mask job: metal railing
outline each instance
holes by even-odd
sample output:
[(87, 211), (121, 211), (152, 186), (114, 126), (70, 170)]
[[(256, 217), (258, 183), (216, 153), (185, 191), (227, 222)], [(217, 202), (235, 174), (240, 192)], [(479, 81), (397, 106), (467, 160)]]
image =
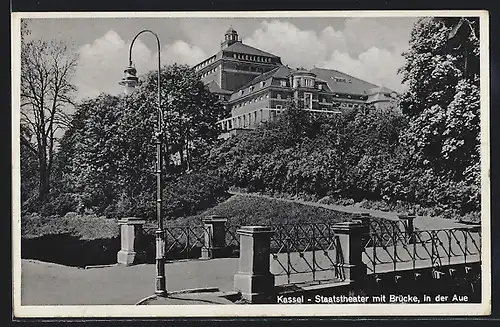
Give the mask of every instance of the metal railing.
[[(367, 268), (367, 272), (373, 274), (401, 270), (407, 270), (476, 262), (480, 261), (481, 249), (481, 231), (474, 228), (464, 228), (425, 230), (410, 230), (406, 222), (372, 217), (369, 221), (369, 233), (361, 237), (362, 259)], [(344, 280), (342, 267), (345, 262), (338, 238), (333, 229), (334, 223), (302, 223), (298, 224), (275, 224), (269, 225), (273, 231), (270, 242), (270, 271), (277, 277), (277, 284), (285, 284), (331, 280)], [(199, 258), (202, 251), (209, 251), (212, 247), (209, 227), (202, 225), (174, 226), (165, 229), (165, 255), (167, 259)], [(224, 244), (225, 250), (221, 256), (233, 256), (239, 253), (240, 247), (239, 225), (224, 223)]]
[(308, 281), (318, 281), (325, 280), (342, 279), (342, 273), (337, 264), (343, 263), (343, 259), (338, 249), (337, 242), (335, 235), (332, 229), (333, 224), (319, 223), (307, 223), (305, 224), (291, 224), (273, 225), (271, 226), (274, 232), (270, 242), (271, 262), (271, 272), (277, 277), (285, 277), (287, 285), (291, 283), (293, 278), (295, 282)]
[(367, 266), (368, 271), (372, 273), (380, 273), (391, 271), (441, 266), (479, 261), (481, 253), (481, 231), (469, 228), (463, 228), (408, 231), (404, 222), (399, 221), (377, 220), (370, 221), (370, 231), (364, 243), (363, 260)]
[(205, 233), (209, 232), (208, 228), (202, 225), (196, 225), (194, 226), (177, 226), (165, 228), (165, 259), (179, 259), (199, 257), (202, 249), (209, 249), (211, 245), (208, 237), (208, 244), (205, 238)]

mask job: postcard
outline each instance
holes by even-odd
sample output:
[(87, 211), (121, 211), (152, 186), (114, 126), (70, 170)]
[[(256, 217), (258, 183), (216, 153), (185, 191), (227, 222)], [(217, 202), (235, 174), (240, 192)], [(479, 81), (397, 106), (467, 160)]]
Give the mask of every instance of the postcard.
[(225, 12), (13, 12), (12, 33), (13, 311), (15, 318), (120, 317), (420, 316), (487, 316), (491, 311), (488, 11), (281, 11)]

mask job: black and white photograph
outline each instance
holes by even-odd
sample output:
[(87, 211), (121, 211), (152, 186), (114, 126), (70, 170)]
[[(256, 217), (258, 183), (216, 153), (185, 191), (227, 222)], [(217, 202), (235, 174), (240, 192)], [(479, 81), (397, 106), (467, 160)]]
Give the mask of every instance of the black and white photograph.
[(354, 11), (234, 12), (18, 12), (12, 14), (12, 155), (13, 314), (17, 317), (159, 317), (459, 315), (487, 316), (491, 309), (490, 257), (489, 96), (488, 13), (484, 11)]

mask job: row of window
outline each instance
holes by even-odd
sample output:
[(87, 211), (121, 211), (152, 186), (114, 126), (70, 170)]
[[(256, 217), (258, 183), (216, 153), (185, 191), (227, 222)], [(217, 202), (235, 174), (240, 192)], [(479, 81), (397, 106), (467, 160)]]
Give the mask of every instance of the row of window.
[(340, 105), (341, 107), (348, 108), (356, 108), (360, 107), (360, 104), (353, 103), (349, 103), (341, 102)]
[(270, 58), (266, 57), (249, 55), (245, 54), (235, 54), (237, 53), (233, 54), (233, 58), (241, 60), (255, 61), (260, 62), (269, 63), (273, 60)]
[(314, 79), (310, 77), (305, 77), (295, 76), (293, 80), (293, 87), (295, 88), (299, 86), (306, 87), (314, 87)]
[(201, 69), (209, 65), (215, 61), (215, 57), (213, 57), (208, 60), (202, 63), (196, 67), (196, 71), (197, 70)]
[(216, 72), (218, 67), (216, 67), (206, 72), (201, 75), (201, 78), (203, 78), (207, 76)]
[[(253, 92), (255, 89), (255, 85), (253, 85), (249, 87), (249, 92)], [(261, 81), (260, 83), (260, 87), (262, 88), (266, 85), (266, 81)], [(245, 89), (241, 89), (243, 90), (240, 90), (240, 96), (245, 94)]]
[(255, 97), (246, 101), (244, 101), (240, 103), (235, 104), (233, 108), (239, 108), (255, 102), (260, 101), (266, 98), (269, 98), (269, 94), (265, 94), (267, 95), (258, 96), (260, 97)]
[(336, 76), (332, 76), (331, 79), (332, 79), (336, 82), (348, 83), (352, 83), (352, 80), (350, 79), (345, 78)]
[(339, 94), (334, 94), (335, 97), (339, 98), (339, 97), (351, 99), (358, 99), (363, 100), (367, 99), (367, 96), (353, 96), (349, 94), (348, 95), (344, 95), (340, 96)]
[[(314, 88), (315, 84), (315, 82), (313, 78), (294, 78), (293, 83), (293, 87), (295, 88), (300, 87), (298, 86), (305, 87)], [(289, 86), (287, 80), (280, 80), (280, 86), (284, 87), (288, 87)], [(317, 84), (316, 86), (318, 90), (323, 90), (323, 85), (321, 84)]]

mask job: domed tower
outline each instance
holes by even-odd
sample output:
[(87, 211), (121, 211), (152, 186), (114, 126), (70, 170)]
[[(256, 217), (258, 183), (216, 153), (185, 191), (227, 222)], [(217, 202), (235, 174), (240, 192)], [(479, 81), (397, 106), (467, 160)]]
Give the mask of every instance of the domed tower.
[(223, 49), (237, 42), (240, 42), (237, 31), (231, 27), (226, 31), (224, 40), (221, 44), (221, 48)]

